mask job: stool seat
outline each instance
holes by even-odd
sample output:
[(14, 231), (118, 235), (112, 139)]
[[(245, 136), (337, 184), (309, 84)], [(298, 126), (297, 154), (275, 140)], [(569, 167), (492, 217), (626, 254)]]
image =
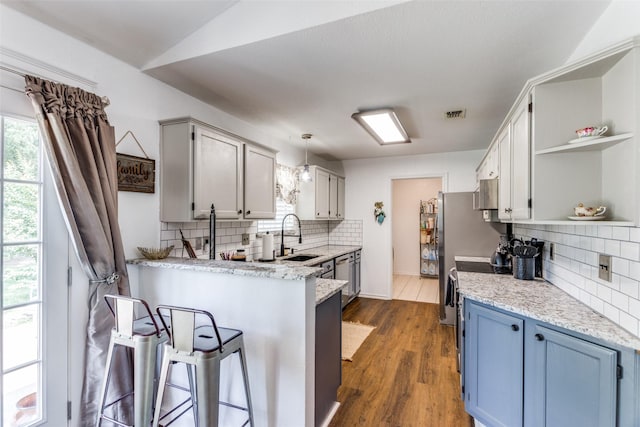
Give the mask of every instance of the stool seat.
[[(239, 330), (217, 327), (213, 315), (203, 310), (163, 305), (157, 307), (156, 311), (169, 335), (169, 341), (163, 345), (163, 358), (153, 420), (153, 427), (159, 427), (161, 421), (167, 426), (192, 409), (195, 427), (218, 427), (219, 409), (220, 404), (239, 410), (247, 412), (248, 418), (243, 425), (254, 425), (247, 368), (244, 353), (243, 333)], [(220, 379), (220, 360), (237, 353), (243, 377), (246, 407), (220, 401), (219, 397)], [(167, 386), (190, 392), (188, 398), (162, 414), (162, 404)], [(188, 389), (167, 382), (170, 368), (177, 363), (186, 364), (189, 383)], [(164, 320), (169, 318), (169, 324)], [(172, 417), (165, 422), (168, 417)]]
[(133, 325), (133, 335), (146, 336), (157, 335), (159, 328), (161, 332), (164, 331), (164, 327), (159, 315), (155, 314), (149, 316), (145, 316), (138, 319), (134, 320)]
[[(208, 325), (204, 325), (195, 328), (194, 339), (194, 351), (212, 352), (220, 349), (220, 343), (217, 338), (213, 327)], [(218, 329), (223, 347), (235, 339), (242, 335), (242, 331), (220, 327)]]
[[(133, 394), (134, 403), (133, 426), (137, 427), (148, 426), (151, 422), (156, 385), (155, 380), (158, 376), (157, 357), (158, 345), (167, 341), (168, 337), (164, 320), (157, 314), (152, 313), (147, 303), (140, 299), (116, 295), (106, 295), (105, 300), (115, 319), (115, 325), (111, 332), (104, 377), (101, 390), (97, 419), (97, 425), (101, 426), (104, 420), (119, 426), (127, 426), (122, 421), (106, 415), (104, 411)], [(111, 378), (114, 352), (117, 346), (133, 349), (133, 391), (125, 393), (111, 402), (106, 402)], [(146, 315), (136, 318), (136, 309)]]

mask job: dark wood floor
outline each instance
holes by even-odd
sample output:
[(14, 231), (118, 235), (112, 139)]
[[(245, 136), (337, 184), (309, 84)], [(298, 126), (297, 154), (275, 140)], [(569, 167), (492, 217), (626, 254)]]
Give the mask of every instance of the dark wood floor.
[(342, 361), (342, 384), (338, 392), (339, 408), (329, 427), (365, 426), (468, 427), (472, 425), (470, 417), (465, 413), (459, 391), (459, 377), (456, 367), (456, 354), (453, 327), (439, 325), (438, 317), (438, 305), (396, 300), (380, 300), (357, 298), (343, 311), (343, 320), (359, 322), (377, 327), (355, 354), (352, 362)]

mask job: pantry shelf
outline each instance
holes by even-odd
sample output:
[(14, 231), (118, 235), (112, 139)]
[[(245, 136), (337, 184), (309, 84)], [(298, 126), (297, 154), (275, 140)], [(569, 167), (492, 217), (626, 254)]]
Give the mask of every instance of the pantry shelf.
[(420, 277), (438, 278), (438, 267), (437, 234), (437, 206), (434, 199), (427, 201), (421, 201), (420, 208)]

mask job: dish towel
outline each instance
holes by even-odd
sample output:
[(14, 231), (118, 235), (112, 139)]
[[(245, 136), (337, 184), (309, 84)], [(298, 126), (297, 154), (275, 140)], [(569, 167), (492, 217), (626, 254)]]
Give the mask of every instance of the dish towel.
[(454, 293), (455, 283), (456, 279), (454, 278), (455, 268), (452, 268), (449, 273), (447, 280), (445, 303), (445, 305), (452, 307), (456, 306), (455, 305), (454, 298)]

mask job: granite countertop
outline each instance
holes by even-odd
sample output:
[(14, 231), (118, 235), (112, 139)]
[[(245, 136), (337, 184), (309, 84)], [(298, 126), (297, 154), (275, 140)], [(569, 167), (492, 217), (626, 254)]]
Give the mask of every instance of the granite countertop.
[[(284, 257), (276, 257), (275, 263), (278, 264), (304, 266), (311, 266), (316, 265), (348, 253), (350, 253), (363, 248), (360, 246), (336, 245), (326, 245), (321, 247), (297, 250), (292, 254)], [(304, 262), (294, 261), (287, 261), (287, 258), (299, 255), (303, 255), (305, 254), (320, 255), (317, 257)]]
[(182, 258), (167, 258), (160, 260), (148, 260), (143, 258), (127, 260), (128, 264), (148, 267), (187, 270), (247, 276), (292, 280), (300, 280), (315, 275), (319, 270), (319, 268), (302, 265), (304, 263), (289, 263), (285, 264), (275, 263), (258, 263), (248, 262)]
[(458, 285), (461, 296), (491, 306), (505, 310), (602, 340), (609, 343), (632, 349), (640, 354), (640, 338), (630, 333), (621, 327), (568, 294), (559, 288), (541, 279), (529, 280), (519, 280), (510, 275), (504, 275), (480, 273), (458, 272)]
[(328, 299), (336, 293), (342, 291), (346, 286), (349, 282), (349, 281), (318, 278), (316, 281), (316, 305), (320, 304)]
[[(128, 264), (148, 267), (177, 269), (249, 276), (293, 280), (298, 280), (313, 276), (320, 270), (316, 267), (311, 267), (326, 261), (345, 254), (361, 249), (361, 246), (349, 246), (328, 245), (319, 247), (297, 251), (293, 254), (286, 257), (278, 258), (273, 262), (248, 262), (182, 258), (167, 258), (160, 260), (150, 260), (143, 258), (126, 260)], [(288, 257), (303, 254), (320, 255), (307, 261), (287, 261)]]

